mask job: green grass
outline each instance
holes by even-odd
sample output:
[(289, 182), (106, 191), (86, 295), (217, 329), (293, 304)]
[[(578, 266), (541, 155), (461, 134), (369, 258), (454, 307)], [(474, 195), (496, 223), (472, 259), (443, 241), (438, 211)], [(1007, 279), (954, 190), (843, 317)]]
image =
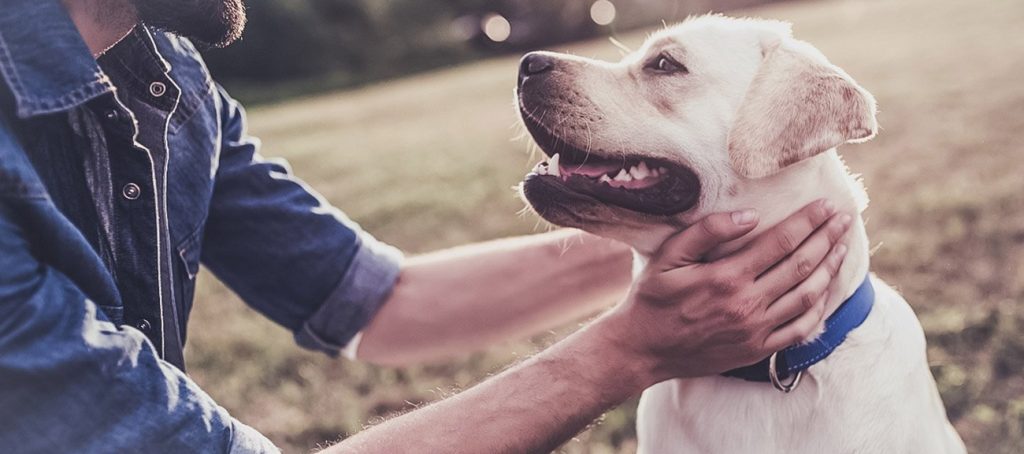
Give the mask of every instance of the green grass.
[[(929, 357), (950, 415), (973, 453), (1016, 453), (1024, 443), (1024, 198), (1024, 78), (1024, 4), (1016, 0), (987, 0), (983, 2), (910, 0), (906, 1), (810, 1), (779, 4), (741, 13), (793, 21), (797, 36), (813, 43), (878, 97), (882, 132), (874, 141), (844, 149), (852, 170), (862, 172), (873, 200), (868, 213), (874, 270), (902, 291), (918, 313), (930, 339)], [(377, 236), (413, 254), (466, 242), (537, 231), (536, 219), (516, 214), (523, 206), (509, 189), (530, 166), (527, 142), (511, 140), (518, 134), (512, 100), (517, 59), (501, 58), (389, 82), (366, 88), (262, 107), (251, 111), (251, 132), (263, 138), (265, 155), (288, 157), (297, 173)], [(188, 350), (190, 373), (209, 393), (241, 419), (264, 432), (288, 452), (301, 452), (360, 429), (364, 424), (465, 387), (556, 340), (557, 335), (511, 343), (457, 361), (404, 369), (386, 369), (330, 359), (295, 348), (290, 334), (257, 316), (205, 272), (200, 283)], [(610, 412), (600, 424), (565, 447), (566, 452), (632, 452), (634, 404)], [(618, 52), (605, 40), (570, 46), (571, 52), (614, 59)], [(626, 44), (637, 46), (643, 34), (620, 36)]]

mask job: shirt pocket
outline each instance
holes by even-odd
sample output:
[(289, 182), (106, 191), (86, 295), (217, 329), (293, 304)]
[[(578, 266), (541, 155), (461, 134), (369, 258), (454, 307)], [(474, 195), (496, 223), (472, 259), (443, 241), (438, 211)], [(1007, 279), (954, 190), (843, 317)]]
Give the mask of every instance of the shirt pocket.
[(185, 338), (185, 328), (193, 303), (196, 284), (196, 279), (200, 269), (200, 261), (202, 230), (201, 226), (191, 234), (186, 237), (176, 248), (177, 261), (175, 275), (176, 287), (178, 298), (177, 304), (179, 309), (179, 325), (183, 332), (180, 333), (183, 343)]

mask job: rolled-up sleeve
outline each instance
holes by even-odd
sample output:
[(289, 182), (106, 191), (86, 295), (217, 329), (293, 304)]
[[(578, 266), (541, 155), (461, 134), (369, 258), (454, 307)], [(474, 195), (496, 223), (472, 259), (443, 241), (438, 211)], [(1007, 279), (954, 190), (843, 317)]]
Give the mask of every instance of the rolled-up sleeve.
[(220, 88), (222, 143), (213, 196), (204, 235), (202, 262), (249, 305), (294, 333), (297, 342), (304, 347), (336, 355), (367, 325), (390, 293), (399, 276), (402, 254), (396, 249), (376, 240), (294, 175), (285, 161), (263, 158), (259, 153), (259, 141), (246, 133), (244, 110)]
[(38, 260), (32, 252), (23, 226), (14, 220), (26, 217), (12, 215), (7, 201), (0, 201), (0, 445), (21, 452), (177, 452), (266, 453), (279, 452), (267, 438), (233, 418), (177, 368), (159, 359), (145, 335), (131, 328), (118, 329), (68, 277)]

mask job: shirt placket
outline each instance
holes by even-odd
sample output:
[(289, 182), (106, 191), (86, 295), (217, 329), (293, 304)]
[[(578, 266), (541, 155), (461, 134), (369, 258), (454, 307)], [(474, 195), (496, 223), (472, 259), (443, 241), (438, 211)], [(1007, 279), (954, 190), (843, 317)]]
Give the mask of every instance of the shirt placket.
[(159, 194), (156, 179), (153, 152), (135, 139), (137, 135), (136, 121), (131, 111), (113, 96), (109, 96), (96, 106), (107, 133), (108, 153), (112, 195), (110, 213), (114, 266), (125, 307), (125, 322), (142, 332), (150, 339), (162, 356), (165, 351), (161, 320), (163, 304), (158, 270), (162, 261), (159, 244), (153, 239), (160, 237), (158, 205)]
[(166, 175), (168, 159), (167, 123), (176, 108), (180, 93), (176, 84), (169, 78), (166, 64), (145, 41), (151, 38), (145, 30), (137, 30), (129, 39), (134, 39), (118, 58), (125, 59), (123, 66), (111, 65), (109, 75), (118, 88), (100, 113), (110, 130), (109, 157), (113, 193), (112, 218), (114, 223), (115, 267), (124, 298), (126, 322), (147, 335), (163, 358), (184, 368), (176, 311), (173, 299), (166, 203)]

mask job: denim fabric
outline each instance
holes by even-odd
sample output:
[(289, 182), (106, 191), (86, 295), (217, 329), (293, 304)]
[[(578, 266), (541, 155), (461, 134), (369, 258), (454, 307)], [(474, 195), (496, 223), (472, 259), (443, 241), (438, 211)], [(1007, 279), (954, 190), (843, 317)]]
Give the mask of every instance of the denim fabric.
[(258, 141), (246, 134), (244, 111), (211, 78), (197, 52), (187, 40), (141, 26), (98, 59), (92, 57), (58, 0), (5, 0), (0, 12), (0, 279), (0, 446), (14, 447), (20, 452), (273, 452), (276, 448), (257, 432), (234, 419), (183, 374), (183, 348), (197, 273), (202, 263), (252, 307), (291, 331), (300, 345), (335, 355), (368, 323), (395, 284), (401, 256), (397, 250), (376, 241), (294, 176), (285, 162), (261, 158)]

